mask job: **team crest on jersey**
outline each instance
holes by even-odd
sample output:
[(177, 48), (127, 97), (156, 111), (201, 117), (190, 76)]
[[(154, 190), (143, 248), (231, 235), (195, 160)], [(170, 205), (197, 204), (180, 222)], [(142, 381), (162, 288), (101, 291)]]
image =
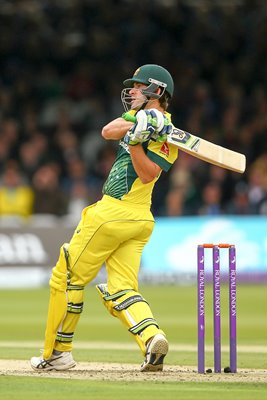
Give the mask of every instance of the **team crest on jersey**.
[(164, 142), (160, 150), (160, 154), (161, 153), (167, 156), (168, 158), (169, 154), (169, 148), (167, 142)]

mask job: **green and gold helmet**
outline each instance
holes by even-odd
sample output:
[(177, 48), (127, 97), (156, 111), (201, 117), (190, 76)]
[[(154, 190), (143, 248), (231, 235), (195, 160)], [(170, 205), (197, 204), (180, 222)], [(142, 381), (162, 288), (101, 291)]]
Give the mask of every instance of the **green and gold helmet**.
[[(132, 108), (132, 98), (130, 94), (130, 90), (134, 85), (134, 83), (140, 83), (148, 86), (144, 89), (142, 89), (143, 99), (140, 98), (140, 103), (138, 107), (139, 108), (143, 106), (151, 99), (155, 99), (159, 98), (166, 92), (170, 98), (173, 96), (174, 88), (174, 84), (173, 79), (171, 75), (166, 69), (161, 66), (154, 64), (147, 64), (138, 68), (134, 73), (132, 78), (127, 79), (123, 81), (123, 85), (127, 88), (122, 90), (121, 97), (122, 102), (124, 107), (126, 111), (130, 108)], [(160, 94), (156, 93), (158, 88), (162, 89)]]
[(154, 64), (147, 64), (138, 68), (134, 73), (132, 78), (124, 80), (123, 83), (125, 87), (132, 87), (135, 82), (144, 84), (149, 85), (155, 81), (157, 81), (159, 87), (164, 87), (166, 91), (171, 98), (173, 96), (174, 88), (174, 84), (173, 79), (170, 73), (164, 68), (158, 65)]

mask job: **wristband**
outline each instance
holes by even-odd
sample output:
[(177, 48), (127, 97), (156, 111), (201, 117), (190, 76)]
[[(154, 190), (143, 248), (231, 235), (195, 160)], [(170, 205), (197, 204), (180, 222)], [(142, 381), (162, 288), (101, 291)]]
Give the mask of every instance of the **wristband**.
[(135, 116), (130, 114), (129, 112), (126, 112), (122, 114), (122, 118), (127, 121), (134, 123), (136, 123), (137, 120)]
[(128, 146), (132, 146), (132, 147), (137, 145), (141, 143), (139, 142), (130, 142), (129, 141)]

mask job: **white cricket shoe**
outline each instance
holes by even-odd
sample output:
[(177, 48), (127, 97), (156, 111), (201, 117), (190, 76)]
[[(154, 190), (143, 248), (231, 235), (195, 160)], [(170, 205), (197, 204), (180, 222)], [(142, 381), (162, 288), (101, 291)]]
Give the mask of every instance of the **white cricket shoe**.
[(148, 344), (145, 359), (140, 369), (141, 372), (151, 372), (162, 371), (163, 369), (163, 365), (164, 359), (166, 355), (168, 352), (168, 342), (164, 335), (160, 334), (156, 334), (151, 340)]
[(30, 361), (31, 365), (32, 368), (37, 371), (42, 371), (59, 370), (57, 371), (67, 370), (71, 368), (75, 367), (76, 363), (73, 358), (71, 352), (63, 352), (53, 351), (53, 352), (50, 358), (46, 360), (41, 357), (32, 357)]

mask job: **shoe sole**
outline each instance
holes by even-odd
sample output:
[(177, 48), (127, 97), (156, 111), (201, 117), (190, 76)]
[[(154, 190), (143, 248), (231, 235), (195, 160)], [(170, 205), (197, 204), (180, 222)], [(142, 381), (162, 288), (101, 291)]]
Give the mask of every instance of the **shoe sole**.
[(155, 341), (150, 350), (151, 353), (149, 363), (148, 363), (141, 367), (140, 371), (143, 372), (153, 372), (162, 371), (163, 369), (163, 363), (164, 359), (168, 352), (168, 344), (167, 340), (163, 339), (158, 339), (160, 340)]

